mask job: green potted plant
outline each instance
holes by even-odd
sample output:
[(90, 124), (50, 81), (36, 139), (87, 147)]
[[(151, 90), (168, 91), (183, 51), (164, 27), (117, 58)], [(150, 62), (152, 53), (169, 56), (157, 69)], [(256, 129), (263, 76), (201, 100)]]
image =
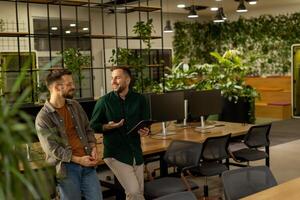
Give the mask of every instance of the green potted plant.
[[(255, 98), (259, 96), (258, 92), (253, 88), (245, 83), (245, 78), (247, 74), (251, 73), (251, 70), (248, 66), (244, 65), (238, 51), (234, 50), (228, 50), (222, 56), (216, 52), (212, 52), (211, 55), (216, 59), (216, 63), (202, 65), (203, 79), (197, 84), (199, 85), (209, 87), (216, 89), (220, 89), (224, 98), (224, 108), (223, 112), (220, 116), (221, 120), (226, 120), (240, 122), (246, 122), (255, 123), (255, 116), (254, 111), (255, 105)], [(237, 116), (239, 112), (243, 116)]]

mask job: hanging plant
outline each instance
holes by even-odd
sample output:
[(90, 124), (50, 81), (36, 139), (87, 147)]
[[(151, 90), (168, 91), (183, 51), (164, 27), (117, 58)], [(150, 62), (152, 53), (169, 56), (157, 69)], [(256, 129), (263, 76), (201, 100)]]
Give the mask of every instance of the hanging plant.
[(153, 20), (154, 19), (148, 19), (147, 22), (143, 21), (139, 21), (134, 25), (133, 30), (133, 34), (134, 32), (137, 36), (141, 37), (142, 40), (146, 45), (149, 50), (151, 47), (151, 36), (154, 31)]

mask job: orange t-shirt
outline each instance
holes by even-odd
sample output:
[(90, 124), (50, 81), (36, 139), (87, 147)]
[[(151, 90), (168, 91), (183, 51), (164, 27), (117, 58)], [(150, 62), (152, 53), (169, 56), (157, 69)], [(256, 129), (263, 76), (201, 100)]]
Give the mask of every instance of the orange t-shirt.
[(61, 108), (56, 108), (56, 110), (62, 118), (64, 121), (65, 129), (66, 135), (67, 133), (69, 143), (71, 146), (72, 150), (72, 154), (76, 156), (82, 156), (86, 155), (82, 144), (77, 133), (70, 113), (68, 109), (66, 104)]

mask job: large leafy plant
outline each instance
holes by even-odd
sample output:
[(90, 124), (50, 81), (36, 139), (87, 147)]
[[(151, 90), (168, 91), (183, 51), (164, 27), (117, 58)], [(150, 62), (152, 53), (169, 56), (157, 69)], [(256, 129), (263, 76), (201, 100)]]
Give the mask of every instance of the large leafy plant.
[[(181, 62), (177, 65), (173, 66), (172, 68), (166, 67), (167, 72), (164, 77), (164, 81), (165, 85), (164, 86), (166, 91), (178, 90), (189, 89), (195, 88), (196, 85), (199, 80), (199, 76), (200, 70), (196, 67), (191, 67), (186, 63)], [(163, 86), (161, 83), (160, 85), (163, 91)]]
[[(29, 144), (33, 142), (33, 138), (36, 137), (36, 133), (32, 118), (24, 112), (20, 110), (20, 107), (24, 101), (30, 94), (31, 88), (28, 87), (19, 95), (20, 88), (26, 76), (29, 64), (28, 62), (22, 69), (15, 83), (12, 88), (11, 94), (11, 99), (16, 99), (15, 103), (10, 103), (2, 95), (0, 98), (0, 145), (0, 190), (0, 199), (7, 199), (11, 200), (18, 199), (49, 199), (50, 196), (48, 188), (55, 183), (46, 177), (53, 177), (48, 170), (36, 170), (32, 169), (31, 164), (26, 155), (25, 144)], [(39, 161), (42, 163), (45, 161)]]
[(222, 95), (230, 101), (237, 102), (239, 98), (246, 98), (253, 99), (259, 96), (255, 89), (245, 83), (245, 77), (251, 72), (251, 68), (243, 64), (242, 60), (238, 54), (239, 52), (235, 50), (228, 50), (222, 56), (216, 52), (212, 52), (211, 54), (216, 60), (216, 62), (212, 64), (208, 64), (201, 66), (204, 78), (200, 84), (205, 85), (209, 85), (213, 88), (217, 89), (221, 89)]

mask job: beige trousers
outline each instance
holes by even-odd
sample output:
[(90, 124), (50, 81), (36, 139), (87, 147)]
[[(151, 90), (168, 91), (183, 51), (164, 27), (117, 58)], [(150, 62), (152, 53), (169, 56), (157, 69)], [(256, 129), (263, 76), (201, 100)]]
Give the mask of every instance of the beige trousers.
[(124, 189), (126, 194), (126, 200), (144, 200), (144, 195), (143, 197), (144, 189), (144, 164), (140, 165), (135, 165), (135, 162), (132, 166), (121, 162), (113, 158), (105, 158), (104, 161), (118, 179), (120, 183)]

